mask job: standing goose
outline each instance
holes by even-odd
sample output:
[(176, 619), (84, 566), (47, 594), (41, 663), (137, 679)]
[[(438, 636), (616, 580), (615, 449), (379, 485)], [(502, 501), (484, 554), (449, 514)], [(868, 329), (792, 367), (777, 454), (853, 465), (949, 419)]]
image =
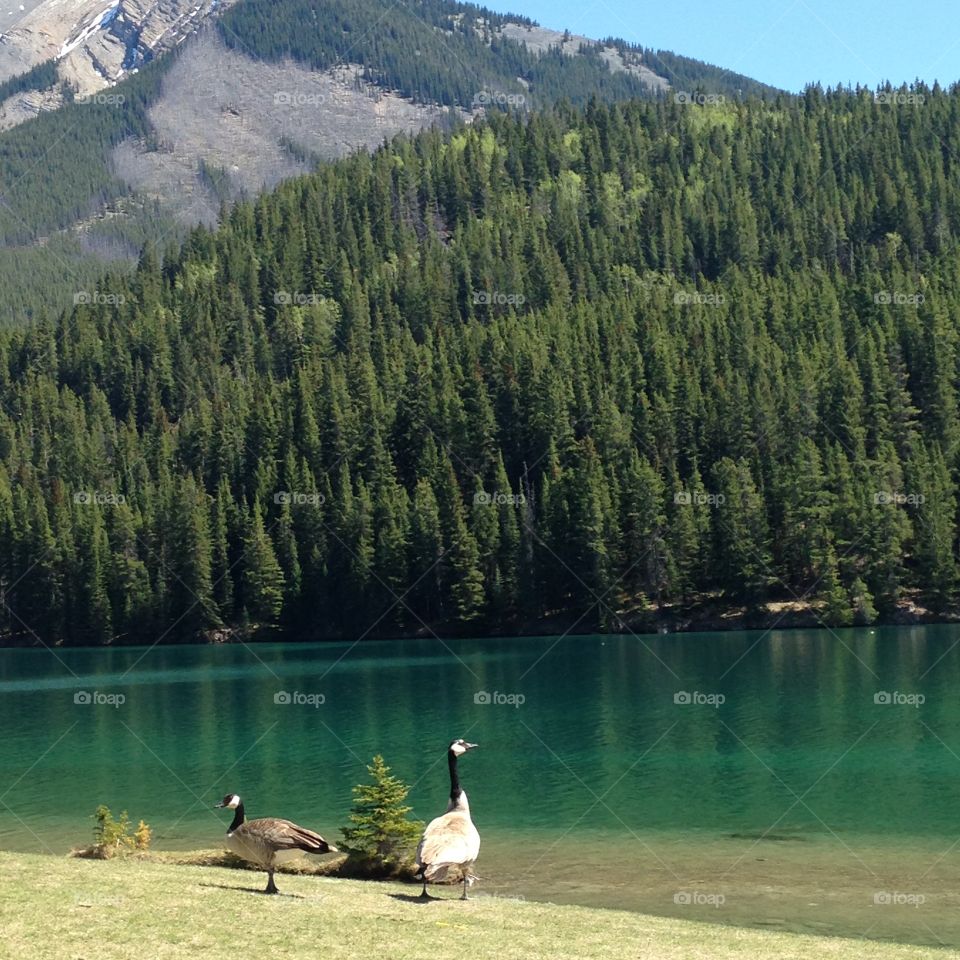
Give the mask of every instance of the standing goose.
[(466, 792), (460, 787), (457, 765), (459, 757), (478, 745), (458, 739), (449, 744), (448, 759), (450, 782), (450, 800), (446, 812), (428, 824), (419, 845), (416, 856), (418, 872), (423, 881), (422, 897), (428, 898), (427, 883), (442, 881), (452, 867), (460, 870), (463, 882), (463, 891), (461, 899), (466, 900), (468, 887), (475, 881), (472, 869), (480, 849), (480, 836), (472, 821)]
[(226, 843), (229, 850), (238, 856), (265, 869), (268, 873), (268, 883), (264, 893), (275, 894), (279, 892), (274, 881), (274, 871), (280, 865), (296, 858), (305, 853), (316, 855), (337, 851), (336, 847), (330, 844), (319, 834), (283, 819), (265, 818), (245, 822), (244, 807), (238, 794), (228, 794), (214, 807), (232, 809), (236, 812), (226, 835)]

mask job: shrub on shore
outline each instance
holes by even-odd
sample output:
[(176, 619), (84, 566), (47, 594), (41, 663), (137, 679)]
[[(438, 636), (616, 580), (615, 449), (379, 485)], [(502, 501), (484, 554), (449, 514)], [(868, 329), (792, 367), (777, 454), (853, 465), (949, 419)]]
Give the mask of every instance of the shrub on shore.
[(114, 818), (109, 808), (101, 803), (95, 810), (94, 843), (90, 846), (72, 851), (73, 856), (91, 859), (109, 859), (115, 856), (133, 852), (146, 852), (149, 848), (152, 836), (150, 827), (141, 819), (133, 830), (126, 810), (122, 811), (118, 819)]

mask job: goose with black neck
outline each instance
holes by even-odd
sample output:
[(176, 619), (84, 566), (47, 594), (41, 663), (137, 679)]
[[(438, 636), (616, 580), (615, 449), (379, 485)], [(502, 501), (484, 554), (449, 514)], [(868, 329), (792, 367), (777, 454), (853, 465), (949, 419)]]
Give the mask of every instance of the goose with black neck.
[(239, 857), (264, 869), (268, 874), (268, 883), (264, 893), (275, 894), (279, 893), (274, 880), (274, 873), (277, 867), (304, 854), (318, 855), (337, 851), (336, 847), (328, 843), (320, 834), (287, 820), (276, 818), (262, 818), (246, 822), (243, 802), (238, 794), (227, 794), (214, 808), (234, 809), (234, 817), (226, 835), (226, 847)]
[(446, 812), (429, 823), (419, 844), (416, 856), (418, 875), (423, 881), (422, 898), (430, 899), (426, 884), (444, 881), (451, 870), (459, 870), (463, 885), (462, 900), (468, 899), (468, 889), (476, 879), (473, 873), (473, 867), (480, 850), (480, 836), (472, 821), (467, 795), (460, 785), (458, 766), (459, 757), (478, 746), (461, 738), (451, 742), (448, 749), (448, 762), (450, 781), (450, 797)]

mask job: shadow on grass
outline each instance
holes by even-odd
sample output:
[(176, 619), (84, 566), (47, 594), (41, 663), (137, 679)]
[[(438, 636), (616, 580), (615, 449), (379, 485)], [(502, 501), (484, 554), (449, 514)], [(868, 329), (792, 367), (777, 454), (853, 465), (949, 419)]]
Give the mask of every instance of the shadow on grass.
[(429, 894), (425, 897), (419, 894), (415, 895), (414, 894), (392, 893), (388, 896), (397, 901), (425, 905), (434, 902), (450, 902), (459, 901), (459, 897), (455, 898), (451, 897), (441, 897)]
[(266, 890), (262, 887), (254, 888), (222, 884), (206, 883), (202, 883), (198, 886), (237, 892), (243, 892), (288, 899), (299, 899), (304, 900), (308, 898), (295, 894), (291, 894), (280, 892), (273, 894), (267, 894)]

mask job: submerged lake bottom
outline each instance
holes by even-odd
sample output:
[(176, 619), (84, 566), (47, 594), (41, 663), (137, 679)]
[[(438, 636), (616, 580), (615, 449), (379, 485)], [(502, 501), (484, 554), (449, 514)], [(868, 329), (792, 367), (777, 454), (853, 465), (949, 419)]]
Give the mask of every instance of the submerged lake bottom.
[[(563, 852), (548, 853), (532, 872), (512, 864), (505, 851), (491, 850), (486, 866), (493, 880), (481, 886), (493, 895), (621, 909), (706, 922), (813, 934), (894, 941), (945, 947), (960, 947), (960, 859), (935, 842), (860, 839), (852, 843), (820, 837), (760, 841), (748, 838), (641, 834), (629, 841), (577, 838)], [(524, 851), (531, 845), (528, 840), (518, 846)]]
[(427, 821), (444, 810), (448, 788), (444, 749), (460, 735), (481, 745), (461, 762), (461, 775), (482, 840), (475, 894), (624, 909), (707, 922), (960, 948), (960, 651), (960, 629), (945, 626), (835, 631), (808, 630), (644, 637), (583, 637), (87, 650), (9, 650), (0, 652), (0, 848), (62, 854), (91, 840), (93, 811), (100, 802), (150, 824), (159, 850), (219, 847), (229, 819), (211, 806), (228, 791), (243, 794), (249, 817), (283, 815), (336, 840), (372, 756), (378, 752), (410, 787), (411, 816)]

